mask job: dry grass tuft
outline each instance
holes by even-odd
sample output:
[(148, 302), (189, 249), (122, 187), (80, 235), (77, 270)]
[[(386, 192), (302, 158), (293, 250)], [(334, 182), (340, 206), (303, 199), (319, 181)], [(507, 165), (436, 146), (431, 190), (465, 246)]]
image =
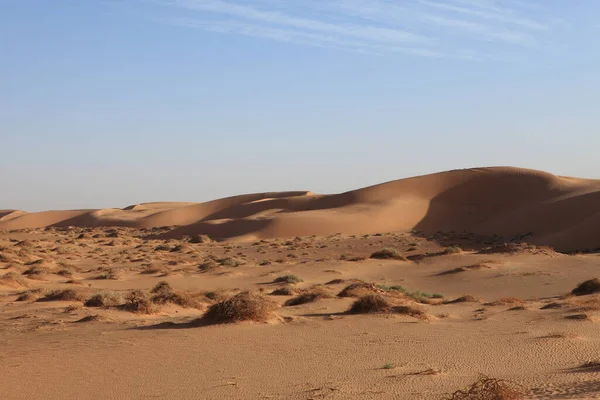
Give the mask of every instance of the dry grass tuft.
[(464, 390), (459, 390), (446, 397), (445, 400), (520, 400), (525, 398), (526, 392), (522, 387), (512, 382), (499, 379), (490, 378), (482, 376), (468, 388)]
[(16, 301), (34, 301), (38, 300), (41, 295), (43, 294), (44, 290), (39, 288), (37, 289), (33, 289), (22, 293), (17, 297)]
[(224, 301), (212, 305), (203, 316), (203, 320), (210, 323), (231, 323), (243, 321), (248, 321), (265, 322), (273, 317), (273, 312), (277, 307), (276, 303), (259, 294), (248, 292), (242, 292)]
[(131, 312), (143, 314), (151, 314), (157, 311), (155, 304), (151, 301), (150, 296), (145, 292), (141, 290), (133, 290), (126, 296), (126, 302), (123, 306), (124, 309)]
[(16, 288), (27, 287), (28, 285), (25, 279), (19, 274), (13, 271), (7, 273), (0, 277), (0, 285), (8, 286), (12, 288)]
[(478, 303), (482, 301), (478, 298), (471, 295), (464, 295), (462, 296), (457, 298), (453, 300), (449, 300), (444, 302), (444, 304), (453, 304), (467, 302), (474, 302)]
[(300, 295), (299, 295), (285, 302), (283, 306), (292, 306), (304, 304), (314, 302), (321, 299), (327, 299), (333, 296), (325, 288), (321, 287), (314, 287), (302, 292)]
[(361, 282), (356, 282), (349, 285), (342, 290), (338, 295), (338, 297), (360, 297), (367, 294), (371, 293), (375, 293), (382, 294), (386, 292), (379, 288), (374, 284), (360, 281)]
[(392, 304), (382, 296), (376, 293), (370, 293), (362, 296), (357, 300), (353, 303), (347, 313), (359, 314), (370, 313), (381, 313), (390, 312), (392, 308)]
[(385, 248), (383, 249), (375, 252), (371, 254), (370, 258), (375, 259), (391, 259), (398, 260), (407, 261), (407, 258), (403, 256), (399, 250), (392, 248)]
[(273, 290), (270, 294), (270, 295), (283, 296), (292, 296), (297, 294), (298, 290), (290, 286), (287, 286)]
[(578, 296), (587, 295), (600, 292), (600, 281), (597, 277), (583, 282), (579, 284), (576, 288), (572, 290), (571, 294)]
[(176, 291), (165, 281), (161, 281), (151, 290), (152, 296), (151, 301), (156, 304), (167, 304), (169, 303), (178, 305), (185, 308), (202, 308), (203, 305), (199, 298), (205, 296), (201, 293), (193, 293), (180, 291)]
[(303, 279), (295, 275), (283, 275), (285, 276), (276, 277), (278, 278), (274, 279), (273, 283), (281, 283), (294, 284), (303, 282)]
[(79, 291), (74, 289), (57, 289), (46, 293), (43, 297), (37, 300), (38, 302), (49, 301), (84, 301), (87, 297)]
[(85, 306), (90, 307), (100, 307), (105, 308), (116, 307), (122, 305), (124, 300), (122, 295), (120, 292), (112, 291), (106, 291), (94, 295), (85, 302)]
[(506, 297), (494, 301), (492, 302), (486, 303), (483, 305), (490, 306), (513, 306), (513, 307), (525, 305), (523, 301), (517, 298), (513, 297)]

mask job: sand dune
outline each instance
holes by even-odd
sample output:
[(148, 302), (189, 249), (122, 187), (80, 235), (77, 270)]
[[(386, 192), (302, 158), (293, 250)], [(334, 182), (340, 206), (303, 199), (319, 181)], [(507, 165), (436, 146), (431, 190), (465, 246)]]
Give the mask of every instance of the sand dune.
[(551, 245), (566, 251), (600, 247), (600, 181), (556, 176), (545, 172), (507, 167), (494, 167), (451, 171), (399, 180), (334, 195), (317, 195), (307, 191), (250, 194), (225, 198), (203, 203), (150, 203), (134, 205), (121, 209), (112, 209), (73, 211), (50, 211), (38, 213), (24, 213), (14, 216), (12, 211), (3, 211), (0, 215), (0, 229), (38, 228), (48, 226), (123, 226), (145, 228), (164, 226), (177, 226), (161, 238), (179, 238), (185, 235), (209, 234), (213, 238), (247, 240), (265, 238), (331, 234), (341, 232), (355, 234), (418, 229), (426, 232), (447, 231), (465, 231), (482, 234), (510, 235), (529, 234), (531, 243)]

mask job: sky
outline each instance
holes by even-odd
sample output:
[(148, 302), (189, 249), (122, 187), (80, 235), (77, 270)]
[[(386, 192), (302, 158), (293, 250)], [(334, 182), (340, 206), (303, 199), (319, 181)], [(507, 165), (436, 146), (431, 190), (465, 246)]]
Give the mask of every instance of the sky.
[(460, 168), (507, 165), (544, 170), (560, 175), (600, 178), (600, 0), (13, 0), (0, 1), (0, 208), (29, 210), (120, 207), (147, 201), (202, 201), (243, 193), (305, 189), (320, 193), (336, 193), (400, 178)]

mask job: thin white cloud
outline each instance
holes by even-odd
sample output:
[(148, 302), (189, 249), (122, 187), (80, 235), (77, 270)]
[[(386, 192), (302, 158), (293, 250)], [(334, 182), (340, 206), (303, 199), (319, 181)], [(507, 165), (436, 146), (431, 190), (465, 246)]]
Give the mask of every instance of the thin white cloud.
[(369, 0), (128, 0), (132, 2), (149, 2), (160, 5), (165, 14), (160, 19), (169, 23), (216, 33), (233, 34), (304, 45), (335, 48), (373, 54), (384, 54), (399, 53), (425, 57), (470, 59), (502, 59), (511, 52), (529, 51), (548, 41), (557, 25), (556, 19), (543, 18), (547, 13), (531, 8), (529, 3), (517, 0)]

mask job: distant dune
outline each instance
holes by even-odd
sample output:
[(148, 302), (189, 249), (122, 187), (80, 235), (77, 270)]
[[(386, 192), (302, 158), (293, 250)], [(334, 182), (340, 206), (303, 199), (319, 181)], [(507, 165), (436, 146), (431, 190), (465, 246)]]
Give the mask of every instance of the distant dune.
[(0, 229), (15, 229), (70, 226), (119, 226), (143, 228), (162, 226), (177, 226), (162, 238), (177, 238), (186, 235), (206, 234), (217, 239), (251, 240), (265, 238), (331, 234), (339, 232), (355, 234), (418, 229), (426, 232), (447, 231), (464, 231), (505, 236), (532, 233), (528, 241), (534, 244), (546, 244), (565, 251), (600, 247), (600, 181), (556, 176), (545, 172), (507, 167), (458, 170), (398, 180), (335, 195), (320, 195), (305, 191), (250, 194), (226, 198), (203, 203), (146, 203), (119, 209), (31, 212), (0, 210)]

